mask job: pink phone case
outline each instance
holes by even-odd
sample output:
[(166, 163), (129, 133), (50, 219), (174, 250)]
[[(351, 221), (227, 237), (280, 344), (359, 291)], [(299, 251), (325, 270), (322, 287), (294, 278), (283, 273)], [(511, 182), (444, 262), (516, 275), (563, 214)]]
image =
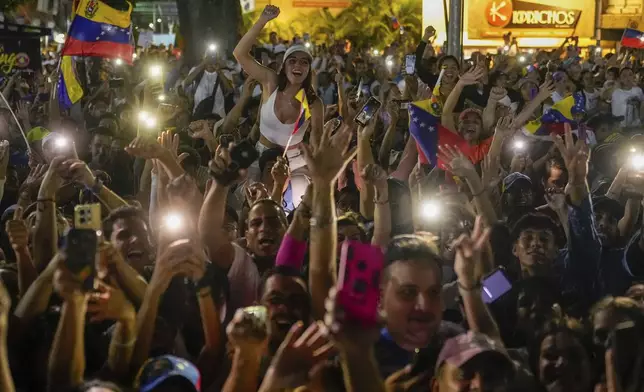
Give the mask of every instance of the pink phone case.
[(378, 323), (378, 306), (380, 291), (380, 277), (384, 263), (384, 259), (381, 248), (359, 242), (346, 240), (342, 246), (338, 285), (337, 300), (344, 311), (347, 319), (365, 326), (372, 326)]

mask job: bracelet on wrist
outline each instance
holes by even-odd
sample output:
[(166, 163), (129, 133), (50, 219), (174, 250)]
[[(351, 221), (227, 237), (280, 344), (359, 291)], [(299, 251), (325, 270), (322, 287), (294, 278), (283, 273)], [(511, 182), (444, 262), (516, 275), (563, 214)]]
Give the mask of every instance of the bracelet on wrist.
[(469, 287), (462, 284), (461, 283), (461, 282), (457, 280), (458, 288), (464, 291), (470, 292), (478, 290), (481, 288), (481, 283), (479, 282), (475, 283), (474, 285)]

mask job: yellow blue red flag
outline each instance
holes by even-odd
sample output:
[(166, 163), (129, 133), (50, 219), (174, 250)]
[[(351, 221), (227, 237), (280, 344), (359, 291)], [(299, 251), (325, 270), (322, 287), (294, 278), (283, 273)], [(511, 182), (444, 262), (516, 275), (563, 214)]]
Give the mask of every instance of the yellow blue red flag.
[(64, 56), (61, 58), (60, 73), (58, 84), (58, 99), (61, 107), (67, 109), (80, 100), (83, 96), (84, 92), (76, 73), (74, 61), (72, 56)]
[(557, 102), (545, 113), (539, 119), (528, 122), (522, 129), (523, 133), (530, 137), (541, 138), (548, 137), (552, 133), (563, 134), (564, 130), (563, 124), (568, 123), (576, 125), (575, 116), (581, 114), (585, 114), (585, 97), (582, 92), (577, 92)]
[(76, 6), (74, 15), (62, 53), (63, 56), (88, 56), (108, 58), (119, 58), (131, 64), (134, 46), (131, 25), (132, 4), (128, 3), (128, 11), (117, 10), (98, 0), (80, 0)]
[(295, 134), (311, 116), (309, 104), (305, 92), (303, 88), (295, 95), (295, 99), (301, 103), (301, 107), (300, 114), (297, 121), (292, 134)]

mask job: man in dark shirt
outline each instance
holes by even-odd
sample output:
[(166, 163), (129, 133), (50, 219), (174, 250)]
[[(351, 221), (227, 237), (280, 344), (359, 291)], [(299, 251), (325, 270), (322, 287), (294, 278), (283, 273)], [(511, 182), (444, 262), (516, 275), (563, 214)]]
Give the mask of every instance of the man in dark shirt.
[(133, 173), (131, 159), (124, 151), (120, 150), (114, 151), (112, 144), (114, 136), (110, 128), (98, 127), (91, 131), (92, 136), (90, 146), (91, 160), (88, 166), (93, 171), (103, 171), (111, 177), (110, 188), (121, 196), (128, 196), (134, 194), (134, 188)]
[(441, 320), (443, 308), (441, 277), (441, 263), (436, 245), (430, 239), (417, 235), (397, 236), (389, 245), (386, 251), (382, 286), (381, 305), (387, 316), (386, 326), (381, 331), (380, 338), (376, 344), (375, 351), (381, 374), (385, 378), (409, 364), (414, 360), (415, 355), (422, 352), (425, 359), (429, 358), (429, 368), (433, 368), (443, 343), (446, 339), (464, 332), (459, 326)]

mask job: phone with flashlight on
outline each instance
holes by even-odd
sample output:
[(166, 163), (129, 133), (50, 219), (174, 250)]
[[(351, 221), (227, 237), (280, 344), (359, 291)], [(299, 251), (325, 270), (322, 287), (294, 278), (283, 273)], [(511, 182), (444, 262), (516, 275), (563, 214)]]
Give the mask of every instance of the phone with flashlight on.
[(82, 282), (82, 287), (84, 291), (90, 291), (94, 289), (94, 281), (96, 274), (96, 264), (95, 262), (102, 225), (100, 204), (86, 204), (76, 206), (74, 210), (74, 227), (69, 231), (65, 237), (63, 248), (66, 254), (65, 266)]

